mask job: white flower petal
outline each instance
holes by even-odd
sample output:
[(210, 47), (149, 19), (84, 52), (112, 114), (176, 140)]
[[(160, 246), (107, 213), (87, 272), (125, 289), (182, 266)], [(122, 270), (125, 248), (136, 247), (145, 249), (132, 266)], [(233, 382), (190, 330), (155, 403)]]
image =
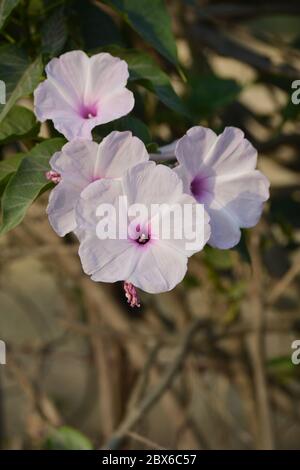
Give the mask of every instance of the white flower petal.
[(217, 135), (210, 129), (199, 126), (195, 126), (188, 131), (177, 143), (175, 150), (176, 156), (180, 164), (184, 166), (190, 176), (195, 176), (202, 168), (205, 158), (217, 140)]
[(217, 174), (238, 174), (253, 170), (255, 169), (257, 161), (257, 151), (248, 140), (244, 138), (244, 134), (240, 129), (228, 126), (220, 136), (212, 149), (206, 156), (204, 160), (206, 165), (214, 169)]
[(124, 191), (128, 197), (128, 204), (136, 203), (143, 204), (147, 207), (153, 204), (171, 203), (181, 197), (182, 193), (182, 183), (174, 171), (168, 167), (163, 165), (157, 165), (153, 162), (146, 162), (137, 165), (124, 175), (123, 181)]
[(108, 204), (115, 207), (118, 203), (118, 198), (123, 194), (121, 182), (117, 180), (104, 179), (96, 181), (87, 186), (81, 193), (75, 207), (77, 225), (80, 232), (89, 234), (95, 236), (96, 234), (96, 226), (99, 220), (96, 214), (97, 208), (102, 204)]
[(81, 140), (75, 140), (64, 145), (61, 151), (56, 153), (51, 159), (50, 162), (51, 168), (62, 175), (64, 181), (74, 182), (74, 185), (80, 186), (81, 190), (88, 184), (93, 181), (95, 163), (98, 150), (98, 144), (94, 142)]
[(83, 268), (86, 274), (90, 275), (92, 280), (102, 282), (115, 282), (120, 280), (124, 280), (129, 278), (134, 268), (135, 258), (137, 254), (130, 243), (126, 240), (112, 240), (108, 239), (104, 240), (100, 240), (96, 237), (86, 237), (80, 245), (79, 252)]
[(59, 183), (50, 193), (47, 211), (50, 223), (55, 232), (60, 236), (63, 236), (72, 231), (76, 228), (76, 224), (74, 210), (74, 201), (76, 201), (78, 197), (78, 189), (71, 184), (67, 183)]
[[(60, 174), (61, 180), (55, 189), (54, 195), (50, 198), (47, 212), (48, 212), (51, 224), (61, 237), (76, 227), (74, 215), (70, 213), (74, 210), (81, 193), (84, 189), (97, 180), (102, 179), (121, 178), (125, 171), (136, 164), (149, 158), (144, 145), (138, 138), (132, 136), (131, 132), (112, 132), (99, 145), (95, 142), (78, 139), (68, 143), (62, 148), (61, 152), (57, 152), (50, 160), (50, 164), (53, 170)], [(66, 214), (66, 220), (62, 220)]]
[(103, 124), (117, 119), (128, 114), (132, 110), (134, 106), (134, 96), (132, 92), (126, 88), (114, 93), (103, 97), (100, 104), (99, 124)]
[[(201, 251), (210, 238), (211, 231), (209, 223), (209, 216), (207, 212), (204, 208), (200, 209), (200, 205), (196, 203), (193, 197), (185, 194), (175, 202), (183, 208), (182, 212), (175, 210), (172, 213), (172, 206), (170, 206), (171, 212), (170, 218), (172, 222), (170, 226), (172, 230), (174, 224), (176, 231), (176, 237), (174, 231), (170, 230), (171, 236), (170, 238), (165, 237), (161, 241), (165, 244), (182, 253), (189, 257), (195, 253)], [(166, 219), (168, 216), (166, 210), (160, 218)], [(168, 231), (166, 231), (166, 235), (168, 235)]]
[[(84, 271), (95, 281), (112, 282), (119, 280), (125, 280), (150, 293), (156, 293), (170, 290), (184, 278), (187, 267), (187, 259), (192, 253), (201, 249), (209, 236), (208, 216), (204, 214), (202, 222), (204, 227), (204, 239), (193, 250), (186, 247), (183, 240), (172, 239), (172, 232), (170, 237), (165, 239), (152, 232), (151, 224), (153, 220), (149, 211), (145, 227), (150, 228), (148, 233), (149, 237), (141, 241), (139, 237), (133, 237), (129, 235), (124, 239), (115, 238), (103, 239), (98, 238), (96, 210), (102, 204), (110, 204), (118, 211), (119, 195), (128, 196), (128, 204), (145, 204), (147, 209), (151, 209), (151, 204), (165, 204), (165, 209), (158, 212), (162, 220), (166, 215), (170, 204), (197, 206), (192, 197), (184, 194), (180, 180), (171, 169), (151, 162), (145, 162), (132, 167), (121, 180), (108, 179), (97, 181), (91, 184), (82, 192), (76, 208), (76, 220), (81, 240), (79, 251)], [(189, 228), (200, 222), (195, 219), (182, 222)], [(125, 216), (126, 236), (129, 219)], [(175, 223), (181, 221), (175, 218)], [(193, 241), (187, 237), (187, 242)]]
[(187, 269), (187, 257), (182, 253), (165, 244), (155, 243), (144, 252), (140, 258), (135, 270), (128, 280), (137, 287), (149, 293), (159, 293), (172, 290), (184, 277)]
[(186, 194), (188, 194), (192, 195), (191, 188), (191, 184), (193, 177), (190, 173), (187, 167), (181, 164), (178, 165), (178, 166), (174, 168), (174, 171), (181, 180), (183, 185), (183, 190), (184, 190)]
[(148, 161), (149, 157), (145, 146), (141, 140), (136, 137), (133, 137), (131, 131), (123, 132), (114, 131), (104, 138), (99, 147), (95, 169), (96, 173), (102, 174), (109, 178), (114, 178), (119, 177), (126, 171), (133, 166), (141, 162)]
[(128, 77), (128, 67), (125, 61), (121, 60), (106, 53), (97, 54), (90, 58), (82, 51), (71, 51), (51, 60), (46, 68), (47, 79), (39, 85), (34, 94), (35, 113), (40, 121), (53, 120), (54, 127), (69, 140), (78, 138), (92, 140), (91, 130), (96, 126), (128, 114), (134, 106), (134, 98), (132, 93), (125, 88)]
[(130, 240), (114, 239), (98, 239), (96, 232), (96, 228), (99, 218), (96, 213), (98, 207), (102, 204), (109, 204), (114, 207), (117, 207), (119, 197), (122, 193), (122, 187), (120, 181), (114, 180), (101, 180), (95, 182), (90, 185), (82, 192), (81, 197), (76, 206), (76, 218), (80, 234), (85, 233), (81, 238), (81, 243), (79, 253), (84, 271), (92, 276), (92, 280), (106, 282), (115, 282), (119, 280), (125, 280), (130, 276), (136, 262), (135, 255), (138, 256)]
[(88, 73), (89, 75), (89, 65), (90, 59), (83, 51), (77, 50), (75, 51), (71, 51), (63, 54), (58, 58), (53, 58), (46, 67), (46, 72), (48, 81), (56, 86), (57, 90), (61, 93), (62, 97), (66, 97), (66, 100), (70, 99), (72, 103), (79, 105), (86, 88)]
[(223, 207), (219, 207), (215, 201), (213, 205), (208, 209), (209, 217), (210, 215), (211, 235), (209, 241), (209, 245), (222, 249), (228, 249), (233, 247), (239, 243), (241, 236), (241, 232), (239, 226), (238, 220), (234, 217), (230, 211), (228, 211)]
[(101, 102), (103, 101), (103, 97), (108, 97), (121, 90), (126, 86), (129, 77), (128, 66), (126, 62), (117, 57), (115, 57), (108, 53), (101, 53), (91, 57), (90, 61), (89, 80), (86, 89), (86, 96), (92, 95), (96, 92), (101, 107)]
[(74, 209), (81, 192), (92, 180), (93, 171), (92, 164), (93, 160), (91, 157), (97, 150), (98, 145), (93, 142), (74, 141), (65, 145), (60, 152), (55, 153), (50, 161), (51, 167), (61, 175), (61, 180), (58, 184), (52, 191), (50, 195), (47, 210), (50, 223), (54, 230), (62, 237), (76, 228)]
[(237, 220), (240, 227), (251, 227), (257, 224), (262, 212), (263, 204), (269, 197), (269, 182), (263, 174), (257, 170), (254, 170), (238, 176), (230, 176), (227, 174), (216, 178), (214, 193), (214, 198), (228, 211), (233, 214)]
[(210, 216), (211, 234), (209, 243), (220, 248), (229, 248), (235, 245), (240, 240), (240, 228), (254, 226), (258, 221), (263, 209), (263, 202), (269, 198), (269, 182), (259, 171), (255, 170), (257, 159), (257, 152), (248, 140), (244, 138), (244, 134), (241, 130), (232, 127), (226, 128), (220, 136), (216, 137), (212, 132), (201, 127), (194, 127), (183, 138), (179, 140), (176, 149), (176, 156), (181, 164), (174, 170), (182, 180), (186, 193), (193, 195), (197, 201), (203, 203)]
[(230, 177), (228, 174), (217, 177), (215, 187), (213, 200), (207, 209), (210, 215), (211, 231), (211, 236), (209, 240), (209, 244), (215, 247), (223, 249), (232, 248), (239, 242), (241, 235), (240, 228), (247, 228), (255, 226), (261, 216), (263, 208), (263, 203), (269, 198), (269, 183), (266, 177), (256, 169), (246, 174)]

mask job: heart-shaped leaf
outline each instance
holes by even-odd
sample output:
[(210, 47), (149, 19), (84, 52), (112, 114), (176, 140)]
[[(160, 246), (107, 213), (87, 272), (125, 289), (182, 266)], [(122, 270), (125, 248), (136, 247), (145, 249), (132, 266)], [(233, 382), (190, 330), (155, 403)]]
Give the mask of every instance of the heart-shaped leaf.
[(123, 15), (125, 19), (130, 25), (134, 29), (150, 44), (167, 59), (174, 64), (178, 66), (177, 50), (175, 40), (172, 32), (170, 16), (166, 8), (164, 0), (105, 0), (105, 1)]
[(124, 49), (117, 46), (109, 46), (104, 49), (110, 53), (123, 59), (128, 63), (130, 74), (130, 80), (132, 81), (141, 80), (144, 86), (157, 95), (161, 102), (174, 111), (180, 114), (188, 116), (188, 112), (183, 102), (175, 92), (169, 78), (166, 73), (162, 71), (152, 57), (142, 52), (132, 49)]
[(125, 116), (112, 122), (96, 127), (93, 133), (94, 139), (97, 141), (102, 140), (103, 137), (107, 136), (110, 132), (115, 131), (131, 131), (133, 135), (137, 137), (142, 140), (146, 144), (151, 143), (151, 136), (148, 127), (139, 119), (133, 116)]
[(65, 140), (61, 138), (50, 139), (35, 146), (22, 160), (20, 165), (15, 173), (11, 178), (5, 189), (2, 199), (2, 223), (0, 229), (0, 234), (5, 233), (19, 224), (24, 217), (28, 208), (36, 198), (49, 184), (44, 174), (49, 170), (49, 158), (64, 145)]
[(0, 30), (1, 30), (6, 20), (12, 11), (17, 5), (20, 1), (21, 0), (1, 0), (0, 5)]
[(17, 105), (11, 108), (11, 109), (5, 117), (1, 124), (0, 133), (0, 142), (1, 144), (24, 138), (33, 137), (31, 136), (37, 135), (40, 126), (37, 122), (35, 116), (32, 111), (24, 107), (18, 106)]
[(26, 154), (22, 153), (19, 153), (0, 161), (0, 196), (2, 195), (7, 184), (10, 178), (15, 172)]
[(1, 123), (9, 111), (16, 102), (20, 98), (31, 94), (38, 84), (41, 78), (42, 72), (42, 64), (40, 56), (32, 64), (24, 52), (14, 45), (7, 45), (0, 47), (0, 76), (6, 86), (6, 104), (0, 106), (0, 123)]

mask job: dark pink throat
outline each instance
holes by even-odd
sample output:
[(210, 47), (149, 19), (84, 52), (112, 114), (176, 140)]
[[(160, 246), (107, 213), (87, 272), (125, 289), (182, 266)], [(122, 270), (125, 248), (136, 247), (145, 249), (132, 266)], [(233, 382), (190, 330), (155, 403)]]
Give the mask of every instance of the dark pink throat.
[(137, 244), (143, 245), (147, 244), (150, 240), (150, 239), (149, 235), (143, 233), (135, 240)]
[(96, 105), (82, 105), (80, 108), (79, 112), (81, 117), (85, 119), (90, 119), (96, 117), (98, 113), (98, 110)]
[(135, 229), (136, 231), (136, 237), (134, 234), (134, 237), (132, 239), (134, 242), (135, 243), (140, 246), (144, 246), (148, 244), (150, 242), (151, 238), (151, 232), (150, 227), (148, 227), (142, 228), (140, 224), (138, 224)]
[(208, 184), (207, 177), (204, 176), (199, 174), (192, 181), (190, 187), (191, 192), (195, 199), (199, 202), (203, 202), (206, 196), (207, 196), (208, 188)]

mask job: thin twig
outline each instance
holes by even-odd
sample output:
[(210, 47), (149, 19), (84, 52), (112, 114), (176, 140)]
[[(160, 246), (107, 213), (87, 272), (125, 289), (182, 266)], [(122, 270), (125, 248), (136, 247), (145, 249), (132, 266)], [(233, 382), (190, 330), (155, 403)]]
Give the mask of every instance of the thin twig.
[(199, 328), (203, 326), (203, 320), (197, 319), (189, 328), (183, 338), (182, 343), (174, 361), (169, 368), (161, 381), (151, 393), (143, 399), (139, 405), (131, 411), (113, 434), (104, 447), (106, 449), (113, 449), (118, 448), (128, 432), (140, 422), (140, 421), (159, 400), (165, 392), (172, 384), (174, 380), (181, 368), (188, 352), (194, 335), (198, 332)]
[(136, 433), (131, 431), (129, 431), (126, 435), (137, 441), (142, 443), (151, 448), (153, 448), (159, 450), (166, 450), (165, 448), (157, 444), (148, 438), (147, 438)]
[[(91, 334), (90, 339), (96, 370), (96, 377), (98, 388), (100, 414), (101, 424), (101, 434), (106, 439), (112, 432), (114, 428), (115, 416), (114, 396), (112, 380), (113, 376), (109, 362), (108, 350), (106, 346), (106, 339), (102, 336), (97, 337), (93, 334)], [(91, 330), (99, 324), (98, 315), (99, 308), (90, 297), (89, 292), (89, 283), (84, 279), (81, 283), (84, 303), (88, 322), (88, 326)], [(115, 347), (111, 339), (111, 341), (110, 348)]]
[(253, 67), (263, 73), (270, 75), (281, 75), (293, 79), (297, 79), (299, 76), (299, 71), (288, 64), (275, 64), (269, 57), (261, 55), (256, 51), (245, 46), (235, 41), (216, 28), (199, 22), (197, 25), (192, 28), (192, 32), (199, 42), (206, 45), (217, 53), (223, 56), (228, 56), (236, 59)]
[(257, 447), (263, 449), (270, 450), (274, 448), (273, 425), (272, 427), (271, 413), (267, 388), (267, 384), (264, 366), (265, 362), (264, 337), (264, 323), (263, 282), (263, 275), (260, 254), (260, 249), (259, 245), (260, 237), (259, 226), (252, 234), (250, 241), (249, 248), (252, 266), (251, 290), (250, 294), (251, 296), (250, 309), (247, 313), (252, 322), (254, 332), (248, 335), (246, 339), (252, 368), (257, 406), (258, 428)]
[(270, 294), (267, 299), (268, 303), (272, 303), (276, 302), (285, 291), (288, 287), (293, 281), (300, 273), (300, 263), (292, 266), (286, 274), (282, 277), (271, 291)]

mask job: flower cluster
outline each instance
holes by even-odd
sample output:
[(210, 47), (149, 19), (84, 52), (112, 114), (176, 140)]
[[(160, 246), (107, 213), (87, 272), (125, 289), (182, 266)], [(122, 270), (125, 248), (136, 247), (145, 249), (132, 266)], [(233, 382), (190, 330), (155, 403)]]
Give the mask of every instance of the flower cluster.
[[(227, 127), (219, 137), (211, 130), (200, 126), (193, 127), (180, 139), (163, 149), (157, 159), (174, 158), (175, 168), (153, 162), (142, 141), (128, 132), (112, 132), (98, 144), (93, 142), (91, 131), (96, 126), (128, 114), (134, 106), (133, 94), (126, 88), (128, 73), (127, 63), (106, 53), (102, 53), (89, 57), (82, 51), (71, 51), (51, 61), (46, 68), (47, 78), (35, 91), (35, 111), (39, 120), (51, 119), (56, 129), (70, 141), (50, 159), (51, 170), (46, 176), (56, 184), (50, 195), (47, 211), (52, 228), (61, 236), (71, 232), (76, 234), (80, 242), (79, 253), (84, 271), (95, 281), (110, 282), (123, 281), (127, 299), (131, 306), (139, 305), (136, 287), (150, 293), (158, 293), (170, 290), (184, 278), (187, 268), (187, 260), (193, 254), (203, 249), (206, 243), (221, 249), (231, 248), (239, 242), (241, 235), (241, 228), (254, 226), (260, 218), (264, 202), (269, 198), (269, 182), (263, 174), (256, 169), (257, 153), (240, 129)], [(125, 196), (131, 205), (142, 204), (147, 208), (158, 207), (153, 215), (139, 218), (132, 229), (132, 220), (128, 217), (125, 222), (131, 229), (125, 238), (100, 238), (97, 233), (97, 210), (102, 203), (116, 208), (121, 196)], [(161, 235), (153, 221), (153, 217), (162, 222), (170, 217), (173, 206), (182, 207), (189, 205), (195, 215), (184, 222), (185, 229), (194, 229), (201, 225), (202, 237), (190, 248), (186, 230), (180, 238), (174, 235), (167, 238)], [(179, 218), (181, 213), (174, 212), (174, 226), (182, 222)], [(195, 209), (200, 205), (204, 208), (200, 215)]]

